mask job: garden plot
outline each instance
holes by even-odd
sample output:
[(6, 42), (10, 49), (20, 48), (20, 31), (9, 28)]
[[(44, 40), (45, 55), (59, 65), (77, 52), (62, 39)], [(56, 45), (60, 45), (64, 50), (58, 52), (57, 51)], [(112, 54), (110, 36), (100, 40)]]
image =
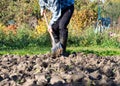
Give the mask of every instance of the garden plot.
[(42, 55), (35, 55), (31, 56), (27, 55), (23, 56), (15, 55), (6, 55), (0, 56), (0, 86), (119, 86), (120, 84), (120, 56), (102, 57), (94, 55), (95, 54), (88, 54), (86, 55), (82, 53), (74, 53), (66, 57), (60, 57), (52, 58), (52, 56), (48, 54)]

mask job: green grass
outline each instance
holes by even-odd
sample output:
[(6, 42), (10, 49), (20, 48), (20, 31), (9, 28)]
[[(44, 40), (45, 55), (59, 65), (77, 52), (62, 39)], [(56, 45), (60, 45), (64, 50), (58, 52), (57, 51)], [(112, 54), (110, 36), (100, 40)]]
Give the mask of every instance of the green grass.
[(40, 54), (44, 54), (50, 52), (50, 47), (42, 47), (38, 46), (36, 47), (28, 47), (21, 49), (4, 49), (0, 50), (0, 55), (9, 54), (23, 55), (30, 54), (28, 55)]
[(72, 48), (74, 47), (69, 47), (68, 50), (70, 52), (84, 52), (86, 54), (92, 53), (95, 54), (99, 56), (116, 56), (116, 55), (120, 56), (120, 48), (103, 48), (99, 46), (95, 47), (76, 47)]
[[(97, 55), (100, 56), (113, 56), (117, 55), (120, 56), (120, 48), (103, 48), (98, 46), (96, 47), (69, 47), (68, 46), (67, 51), (71, 53), (74, 52), (84, 52), (86, 54), (92, 53)], [(1, 49), (0, 51), (0, 55), (9, 54), (26, 55), (27, 54), (31, 55), (42, 54), (49, 53), (51, 48), (49, 47), (45, 47), (35, 46), (31, 46), (33, 47), (28, 47), (21, 49)]]

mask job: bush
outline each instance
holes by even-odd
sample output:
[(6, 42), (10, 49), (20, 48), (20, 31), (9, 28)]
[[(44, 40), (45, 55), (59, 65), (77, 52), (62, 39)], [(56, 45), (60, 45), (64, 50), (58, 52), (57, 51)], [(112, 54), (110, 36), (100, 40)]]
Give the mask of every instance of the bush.
[(45, 45), (43, 46), (50, 46), (50, 39), (47, 33), (42, 34), (44, 35), (36, 34), (35, 31), (28, 29), (29, 27), (27, 25), (23, 24), (22, 23), (21, 28), (20, 26), (17, 30), (17, 32), (18, 33), (14, 34), (11, 32), (8, 33), (10, 34), (6, 34), (5, 31), (4, 33), (2, 29), (0, 32), (0, 44), (1, 48), (5, 47), (12, 48), (22, 48), (33, 45), (41, 46)]
[(75, 10), (71, 21), (70, 24), (71, 27), (70, 28), (71, 33), (74, 35), (80, 34), (86, 27), (92, 25), (90, 24), (94, 24), (92, 23), (97, 20), (97, 14), (94, 10), (90, 9), (84, 9), (80, 11)]
[(79, 34), (79, 36), (77, 35), (78, 36), (69, 35), (68, 44), (70, 46), (94, 46), (109, 47), (115, 47), (120, 48), (120, 43), (117, 39), (117, 37), (111, 37), (109, 34), (110, 31), (105, 31), (101, 33), (97, 33), (97, 34), (94, 32), (93, 27), (90, 27), (86, 29), (86, 31), (85, 29), (83, 33)]
[(36, 0), (2, 0), (0, 3), (0, 12), (1, 10), (0, 15), (0, 22), (3, 22), (5, 24), (9, 24), (7, 23), (11, 20), (13, 20), (18, 24), (16, 25), (21, 25), (19, 24), (23, 23), (27, 22), (30, 16), (34, 15), (38, 17), (39, 17), (39, 12), (40, 14), (39, 9), (38, 1)]
[[(34, 45), (41, 46), (51, 46), (49, 34), (47, 33), (46, 28), (45, 22), (43, 22), (40, 20), (38, 20), (38, 26), (33, 30), (30, 29), (32, 28), (25, 24), (28, 21), (29, 17), (34, 15), (38, 17), (40, 16), (39, 13), (39, 8), (38, 1), (36, 0), (2, 0), (0, 3), (0, 11), (1, 9), (0, 18), (0, 22), (3, 22), (1, 23), (0, 24), (0, 47), (20, 48), (21, 48)], [(97, 4), (96, 2), (90, 3), (90, 1), (88, 0), (75, 0), (75, 10), (71, 21), (69, 25), (69, 32), (68, 45), (71, 46), (90, 46), (99, 45), (104, 47), (109, 46), (120, 47), (120, 43), (115, 39), (117, 38), (111, 38), (108, 36), (108, 32), (107, 32), (100, 34), (95, 34), (92, 27), (90, 27), (93, 22), (97, 20)], [(114, 4), (112, 1), (112, 5), (110, 2), (105, 8), (106, 11), (103, 12), (106, 12), (110, 15), (107, 15), (114, 18), (112, 19), (116, 19), (119, 15), (119, 4), (114, 2)], [(3, 28), (9, 28), (4, 25), (7, 24), (9, 20), (12, 20), (16, 22), (16, 25), (18, 25), (17, 30), (16, 32), (15, 30), (15, 34), (10, 30), (8, 34), (4, 33)], [(49, 18), (50, 16), (51, 15), (46, 16)], [(115, 9), (115, 13), (114, 11)], [(108, 10), (109, 9), (111, 10)], [(15, 15), (16, 14), (18, 15)]]
[(114, 0), (110, 0), (107, 4), (107, 5), (104, 6), (104, 15), (106, 15), (112, 18), (112, 20), (117, 21), (117, 20), (120, 16), (120, 9), (119, 11), (120, 7), (120, 1), (118, 0), (112, 1)]
[[(42, 34), (35, 34), (37, 33), (33, 30), (28, 29), (29, 27), (27, 25), (23, 24), (22, 23), (21, 28), (20, 26), (17, 30), (17, 32), (18, 33), (14, 34), (11, 32), (9, 32), (9, 34), (4, 33), (2, 29), (0, 32), (0, 45), (1, 49), (6, 47), (9, 48), (13, 48), (13, 49), (17, 48), (19, 48), (17, 49), (22, 48), (30, 46), (51, 46), (50, 37), (48, 33), (45, 33), (41, 35)], [(120, 43), (117, 39), (117, 37), (110, 37), (109, 32), (110, 31), (106, 31), (102, 33), (97, 33), (97, 34), (93, 31), (93, 27), (88, 27), (88, 28), (84, 30), (81, 34), (75, 35), (71, 35), (71, 33), (69, 33), (68, 40), (68, 46), (98, 46), (96, 45), (103, 47), (115, 47), (120, 48)], [(119, 34), (118, 32), (117, 34)]]

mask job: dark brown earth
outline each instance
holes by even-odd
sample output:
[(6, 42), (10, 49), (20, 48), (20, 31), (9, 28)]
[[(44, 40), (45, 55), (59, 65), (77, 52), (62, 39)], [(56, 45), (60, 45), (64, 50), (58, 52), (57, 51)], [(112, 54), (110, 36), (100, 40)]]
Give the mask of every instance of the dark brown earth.
[(91, 54), (86, 55), (82, 53), (74, 53), (66, 57), (62, 57), (64, 56), (53, 58), (48, 54), (42, 55), (35, 55), (31, 56), (27, 55), (23, 56), (15, 55), (6, 55), (0, 56), (0, 86), (120, 86), (120, 56), (110, 56), (102, 57)]

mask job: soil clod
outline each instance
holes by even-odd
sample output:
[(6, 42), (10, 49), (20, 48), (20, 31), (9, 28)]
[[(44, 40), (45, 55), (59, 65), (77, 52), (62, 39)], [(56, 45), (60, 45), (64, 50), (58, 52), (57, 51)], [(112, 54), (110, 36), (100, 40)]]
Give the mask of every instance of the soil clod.
[(35, 55), (31, 56), (27, 55), (22, 56), (16, 55), (6, 55), (0, 56), (0, 86), (120, 86), (120, 56), (109, 56), (103, 57), (97, 56), (93, 54), (89, 54), (85, 55), (84, 53), (76, 53), (74, 52), (67, 57), (63, 56), (53, 57), (49, 54), (41, 55)]

